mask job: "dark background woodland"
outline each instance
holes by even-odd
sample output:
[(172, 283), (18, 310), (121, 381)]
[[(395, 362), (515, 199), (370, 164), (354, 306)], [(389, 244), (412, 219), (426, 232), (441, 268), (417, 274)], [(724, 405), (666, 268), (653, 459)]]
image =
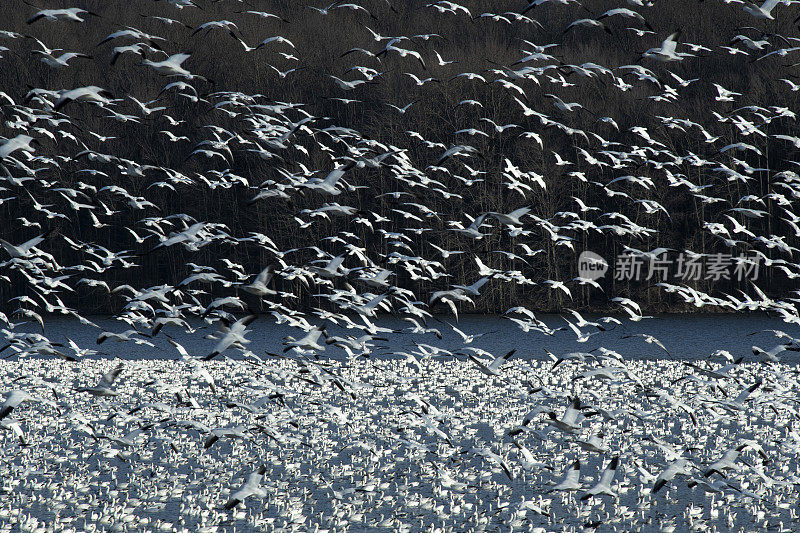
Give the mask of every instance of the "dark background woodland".
[[(225, 223), (228, 235), (242, 237), (255, 230), (270, 236), (280, 251), (313, 245), (336, 255), (342, 247), (323, 238), (344, 230), (355, 234), (376, 263), (396, 271), (396, 283), (420, 295), (477, 277), (473, 253), (494, 269), (519, 270), (539, 286), (491, 281), (474, 309), (497, 312), (519, 303), (541, 310), (607, 308), (609, 295), (629, 295), (652, 311), (691, 309), (680, 300), (653, 287), (653, 281), (615, 283), (608, 274), (602, 282), (605, 292), (573, 286), (574, 302), (540, 284), (545, 279), (569, 281), (576, 273), (576, 254), (588, 248), (610, 259), (627, 245), (645, 251), (660, 247), (704, 253), (751, 253), (753, 249), (794, 264), (792, 256), (748, 238), (732, 248), (703, 228), (704, 221), (726, 223), (726, 209), (745, 206), (767, 210), (768, 216), (750, 220), (730, 212), (757, 236), (786, 236), (786, 243), (796, 247), (798, 240), (775, 199), (756, 205), (739, 202), (748, 193), (763, 198), (776, 190), (795, 202), (776, 174), (795, 169), (796, 148), (772, 134), (796, 135), (799, 127), (793, 117), (760, 122), (757, 110), (735, 111), (744, 106), (784, 106), (796, 110), (797, 95), (782, 78), (797, 80), (796, 52), (753, 61), (767, 52), (791, 45), (772, 35), (767, 49), (734, 55), (720, 48), (741, 32), (756, 38), (763, 32), (797, 37), (796, 7), (777, 6), (778, 21), (754, 21), (735, 2), (659, 1), (649, 7), (630, 6), (646, 18), (656, 33), (638, 37), (629, 27), (647, 29), (638, 21), (613, 16), (605, 20), (609, 30), (579, 27), (563, 33), (572, 20), (595, 16), (621, 3), (611, 2), (539, 6), (526, 14), (542, 24), (497, 21), (438, 11), (419, 1), (360, 1), (370, 13), (338, 7), (325, 16), (298, 2), (197, 2), (199, 8), (178, 9), (164, 1), (134, 0), (125, 3), (79, 0), (68, 3), (99, 14), (83, 23), (39, 21), (28, 26), (24, 21), (40, 8), (61, 6), (51, 2), (31, 6), (14, 0), (0, 3), (0, 28), (33, 35), (49, 46), (90, 54), (92, 59), (74, 60), (67, 69), (51, 69), (31, 53), (32, 39), (1, 39), (0, 87), (17, 105), (2, 102), (3, 136), (20, 134), (8, 125), (25, 112), (18, 106), (43, 107), (25, 97), (31, 88), (58, 90), (97, 84), (122, 99), (112, 109), (140, 117), (138, 122), (118, 122), (99, 107), (78, 103), (63, 108), (73, 123), (47, 129), (72, 133), (74, 138), (31, 133), (43, 146), (36, 151), (56, 162), (29, 162), (37, 178), (19, 187), (6, 182), (0, 213), (2, 239), (18, 243), (39, 233), (20, 224), (21, 215), (74, 240), (130, 252), (136, 268), (112, 267), (102, 275), (110, 286), (176, 284), (190, 272), (187, 261), (224, 270), (221, 257), (242, 265), (250, 275), (277, 259), (274, 253), (252, 244), (224, 238), (193, 253), (177, 245), (142, 256), (156, 241), (138, 245), (124, 227), (142, 232), (144, 218), (184, 212), (199, 221)], [(332, 199), (391, 219), (370, 229), (348, 217), (310, 219), (299, 213), (329, 200), (311, 194), (249, 202), (266, 180), (285, 181), (280, 169), (296, 173), (302, 166), (326, 174), (349, 151), (345, 143), (322, 130), (332, 125), (354, 129), (353, 144), (366, 139), (407, 150), (408, 160), (459, 198), (397, 181), (391, 168), (354, 169), (345, 179), (360, 188)], [(588, 164), (580, 148), (607, 162), (598, 139), (542, 125), (537, 116), (525, 117), (513, 97), (520, 95), (499, 85), (453, 77), (462, 72), (477, 72), (491, 81), (502, 77), (487, 70), (514, 64), (532, 49), (522, 41), (560, 44), (545, 51), (556, 59), (530, 62), (525, 65), (559, 67), (518, 83), (528, 106), (569, 127), (595, 133), (628, 149), (649, 144), (628, 129), (640, 125), (678, 159), (695, 154), (709, 163), (698, 167), (687, 158), (663, 167), (636, 157), (620, 170)], [(574, 239), (574, 250), (557, 244), (531, 220), (531, 236), (511, 237), (496, 226), (491, 237), (472, 242), (448, 230), (448, 222), (490, 211), (505, 212), (528, 205), (536, 216), (564, 228), (572, 219), (556, 213), (577, 210), (573, 196), (602, 211), (580, 214), (599, 225), (611, 222), (599, 214), (618, 211), (637, 224), (655, 230), (649, 237), (619, 236), (610, 231), (560, 230)], [(228, 143), (232, 157), (189, 156), (198, 142), (214, 138), (207, 124), (254, 139), (247, 105), (215, 105), (230, 98), (224, 90), (258, 96), (252, 102), (303, 104), (274, 119), (286, 125), (310, 115), (318, 118), (296, 132), (291, 146), (266, 161), (236, 139)], [(140, 65), (142, 57), (127, 53), (110, 65), (111, 48), (134, 42), (120, 39), (97, 46), (105, 36), (128, 25), (167, 39), (158, 45), (168, 53), (192, 53), (184, 66), (209, 80), (187, 80), (202, 94), (199, 103), (162, 88), (171, 81)], [(134, 210), (118, 197), (104, 191), (95, 198), (118, 211), (97, 229), (86, 210), (72, 211), (51, 185), (74, 187), (82, 180), (99, 187), (115, 183), (159, 207)], [(680, 28), (680, 42), (701, 44), (712, 50), (670, 65), (644, 60), (663, 86), (627, 75), (616, 67), (638, 63), (641, 53)], [(140, 176), (126, 175), (117, 162), (104, 163), (76, 155), (86, 148), (146, 165), (175, 169), (192, 181), (172, 188), (151, 185), (164, 180), (164, 171), (148, 169)], [(392, 251), (439, 260), (450, 278), (418, 282), (387, 259)], [(435, 33), (440, 36), (397, 43), (420, 53), (426, 65), (390, 52), (379, 60), (356, 52), (340, 57), (353, 46), (379, 52), (387, 41), (375, 41), (365, 26), (383, 35), (406, 36)], [(88, 312), (109, 312), (125, 302), (99, 289), (74, 285), (75, 293), (60, 295), (66, 304)], [(199, 32), (150, 17), (172, 17), (194, 28), (210, 20), (234, 21), (236, 34), (252, 47), (269, 36), (283, 36), (295, 46), (275, 42), (249, 53), (224, 28)], [(524, 196), (503, 186), (502, 172), (507, 158), (521, 169), (543, 175), (547, 190), (535, 186)], [(450, 173), (430, 168), (445, 149), (427, 148), (411, 131), (434, 143), (473, 145), (481, 155), (447, 162)], [(404, 190), (439, 215), (415, 220), (394, 211), (402, 202), (378, 194)], [(782, 297), (798, 285), (781, 270), (763, 267), (757, 284), (769, 294)], [(81, 264), (90, 258), (59, 237), (42, 246), (64, 266)], [(753, 293), (748, 282), (700, 280), (690, 285), (712, 294)], [(375, 68), (381, 75), (352, 91), (342, 91), (329, 76), (361, 79), (353, 65)], [(470, 2), (463, 3), (472, 13), (521, 11), (525, 1)], [(157, 113), (144, 118), (127, 95), (168, 107), (165, 113), (185, 121), (173, 128)], [(708, 187), (702, 194), (725, 199), (708, 205), (685, 187), (670, 186), (665, 171)], [(297, 281), (277, 280), (282, 289), (301, 295), (293, 306), (318, 305), (314, 290)], [(732, 156), (756, 168), (746, 183), (714, 170), (720, 162), (733, 167)], [(604, 185), (622, 175), (648, 176), (654, 188), (616, 182), (613, 188), (631, 196), (610, 198)], [(707, 144), (697, 127), (671, 128), (658, 116), (690, 119), (721, 139)], [(495, 253), (523, 243), (542, 251), (526, 263)], [(17, 272), (7, 272), (11, 281), (0, 288), (3, 302), (28, 290)], [(718, 120), (734, 114), (755, 122), (762, 133), (744, 136), (735, 124)], [(591, 62), (609, 68), (614, 73), (585, 77), (567, 67)], [(482, 182), (467, 186), (451, 174), (468, 175), (463, 163), (486, 173)], [(564, 114), (553, 107), (548, 92), (587, 109)], [(33, 198), (70, 217), (47, 219), (32, 211)], [(763, 153), (720, 151), (721, 146), (742, 141), (755, 145)], [(713, 82), (741, 94), (732, 102), (717, 102)], [(635, 199), (655, 199), (670, 213), (648, 214)], [(317, 257), (307, 249), (287, 256), (285, 261), (303, 265)], [(470, 252), (442, 260), (429, 243)], [(522, 128), (496, 134), (481, 117)], [(667, 83), (680, 95), (672, 101), (654, 101)], [(684, 79), (700, 78), (686, 88), (676, 85), (667, 68)], [(442, 80), (418, 87), (406, 73)], [(266, 19), (240, 11), (265, 10), (287, 20)], [(454, 131), (473, 126), (490, 136), (455, 135)], [(192, 141), (172, 143), (160, 131), (166, 129)], [(402, 247), (378, 228), (407, 235)], [(544, 146), (519, 134), (522, 130), (540, 134)], [(404, 105), (416, 101), (404, 115), (385, 104)], [(575, 165), (557, 167), (554, 151)], [(622, 92), (613, 77), (621, 78), (633, 87)], [(440, 67), (433, 51), (455, 63)], [(76, 172), (85, 168), (101, 169), (107, 176)], [(612, 116), (620, 131), (596, 119)], [(483, 107), (456, 104), (465, 99), (481, 101)], [(581, 170), (592, 184), (567, 175)], [(549, 75), (575, 85), (566, 87), (548, 80)], [(89, 131), (115, 138), (100, 143)], [(314, 224), (301, 230), (295, 216)], [(651, 160), (666, 162), (671, 158), (662, 152)], [(270, 65), (281, 71), (298, 68), (282, 78)], [(350, 105), (329, 98), (359, 99)], [(359, 265), (356, 257), (347, 257), (347, 266)], [(403, 228), (431, 228), (416, 234)], [(13, 177), (25, 172), (8, 168)], [(297, 62), (278, 52), (295, 54)]]

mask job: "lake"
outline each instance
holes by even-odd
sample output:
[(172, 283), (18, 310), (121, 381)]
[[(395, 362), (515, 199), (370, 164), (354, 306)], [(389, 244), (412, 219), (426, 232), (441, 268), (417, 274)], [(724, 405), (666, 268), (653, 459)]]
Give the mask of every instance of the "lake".
[[(516, 348), (515, 358), (530, 359), (547, 359), (545, 348), (557, 355), (574, 351), (588, 351), (601, 346), (618, 352), (626, 359), (672, 359), (687, 360), (704, 359), (717, 350), (727, 350), (735, 357), (752, 356), (751, 346), (755, 345), (768, 350), (781, 341), (769, 329), (782, 330), (796, 338), (800, 336), (800, 327), (760, 314), (682, 314), (658, 316), (634, 323), (621, 317), (622, 325), (608, 324), (608, 329), (591, 336), (586, 342), (577, 343), (575, 334), (568, 329), (549, 335), (539, 332), (524, 333), (511, 321), (499, 316), (483, 315), (463, 315), (457, 324), (450, 316), (441, 316), (428, 321), (428, 326), (439, 330), (444, 337), (441, 341), (432, 334), (385, 334), (389, 341), (376, 341), (372, 357), (392, 357), (395, 352), (414, 350), (415, 343), (428, 344), (456, 352), (465, 346), (461, 337), (451, 330), (448, 321), (469, 335), (490, 332), (467, 345), (486, 350), (498, 355)], [(108, 356), (126, 359), (170, 359), (178, 357), (176, 350), (167, 342), (166, 332), (183, 345), (191, 355), (205, 356), (214, 348), (215, 340), (202, 338), (214, 330), (197, 319), (191, 327), (204, 327), (193, 334), (187, 334), (178, 328), (167, 326), (152, 341), (157, 347), (107, 341), (98, 347), (96, 340), (99, 330), (81, 325), (77, 321), (49, 316), (46, 321), (46, 335), (54, 342), (63, 342), (66, 335), (81, 347), (103, 350)], [(276, 325), (271, 315), (265, 315), (249, 325), (247, 337), (251, 342), (247, 347), (261, 358), (266, 352), (279, 353), (283, 350), (282, 341), (286, 336), (302, 337), (303, 332), (285, 325)], [(131, 328), (127, 324), (109, 318), (91, 317), (95, 322), (107, 331), (121, 332)], [(407, 327), (410, 323), (385, 315), (376, 322), (379, 326), (397, 330)], [(539, 315), (540, 319), (551, 328), (567, 326), (561, 315)], [(647, 344), (642, 337), (623, 338), (631, 334), (648, 334), (660, 339), (670, 354), (653, 344)], [(362, 335), (358, 330), (348, 330), (328, 323), (328, 335)], [(329, 346), (320, 356), (337, 359), (347, 358), (344, 351), (334, 346)], [(796, 363), (800, 358), (800, 352), (783, 352), (781, 360)], [(38, 331), (30, 323), (17, 330)], [(229, 349), (224, 355), (236, 357), (240, 352)], [(586, 320), (597, 320), (598, 316), (585, 315)], [(583, 331), (590, 332), (596, 328), (584, 326)]]

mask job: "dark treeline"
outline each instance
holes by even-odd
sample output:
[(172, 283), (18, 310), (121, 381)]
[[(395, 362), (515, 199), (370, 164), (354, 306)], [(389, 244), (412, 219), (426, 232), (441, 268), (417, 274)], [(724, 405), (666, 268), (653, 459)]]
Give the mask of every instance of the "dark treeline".
[[(51, 229), (55, 232), (40, 248), (68, 270), (70, 291), (57, 291), (65, 305), (87, 312), (109, 312), (126, 304), (120, 294), (78, 280), (101, 279), (108, 287), (178, 285), (196, 265), (212, 267), (237, 284), (271, 263), (282, 265), (277, 287), (296, 296), (290, 307), (325, 307), (319, 287), (293, 272), (312, 261), (346, 253), (346, 268), (387, 268), (395, 274), (392, 283), (423, 296), (457, 283), (470, 284), (480, 276), (475, 258), (499, 272), (468, 310), (502, 311), (519, 304), (538, 310), (608, 309), (610, 295), (631, 297), (651, 311), (694, 309), (690, 301), (654, 287), (655, 282), (684, 283), (705, 294), (755, 294), (749, 279), (705, 279), (686, 281), (664, 276), (632, 282), (614, 279), (615, 257), (630, 248), (646, 252), (662, 247), (674, 261), (680, 253), (745, 255), (760, 258), (757, 286), (775, 298), (797, 288), (793, 253), (798, 243), (797, 222), (791, 214), (800, 189), (795, 167), (796, 142), (796, 51), (778, 52), (796, 45), (795, 8), (779, 5), (777, 21), (756, 20), (735, 4), (678, 0), (645, 6), (607, 2), (539, 5), (520, 16), (526, 1), (464, 2), (469, 14), (444, 2), (361, 0), (362, 10), (340, 5), (323, 14), (300, 2), (206, 2), (179, 9), (168, 1), (136, 0), (124, 4), (79, 0), (69, 4), (92, 12), (85, 22), (26, 20), (45, 6), (5, 1), (0, 7), (0, 30), (23, 34), (1, 38), (0, 83), (4, 138), (26, 133), (40, 142), (35, 152), (3, 160), (2, 238), (16, 244)], [(532, 211), (518, 232), (487, 218), (484, 239), (474, 240), (451, 230), (485, 212), (506, 213), (527, 205)], [(197, 249), (154, 245), (196, 221), (225, 224)], [(578, 253), (591, 249), (613, 263), (597, 289), (576, 283)], [(325, 197), (295, 184), (353, 162), (340, 195)], [(11, 297), (34, 294), (27, 272), (11, 268), (0, 290), (7, 313), (26, 306)], [(75, 101), (53, 111), (60, 90), (99, 86), (113, 94), (113, 103), (100, 106)], [(195, 77), (162, 76), (145, 64), (181, 52), (192, 54), (183, 64)], [(681, 61), (662, 63), (641, 56), (677, 30)], [(71, 59), (68, 68), (54, 68), (40, 61), (42, 46), (90, 55)], [(619, 7), (637, 11), (647, 22), (617, 14), (599, 19), (604, 27), (568, 26)], [(315, 213), (326, 201), (354, 207), (357, 212), (342, 216)], [(118, 254), (98, 271), (80, 269), (106, 252)], [(137, 28), (152, 38), (120, 37), (100, 42), (124, 28)], [(455, 144), (474, 147), (474, 152), (439, 160)], [(367, 81), (350, 90), (343, 90), (332, 77)], [(143, 42), (140, 52), (123, 52), (111, 63), (115, 48)], [(583, 106), (570, 111), (559, 109), (549, 95)], [(542, 283), (547, 279), (566, 282), (572, 296)], [(274, 246), (243, 240), (255, 232), (269, 237)], [(213, 295), (239, 294), (236, 285), (214, 287)], [(260, 192), (282, 190), (288, 194), (251, 201)], [(196, 30), (209, 21), (229, 21), (234, 25)], [(357, 284), (360, 269), (333, 285)], [(467, 252), (443, 258), (436, 247)], [(371, 158), (391, 152), (383, 164), (367, 164)], [(87, 194), (73, 199), (61, 189), (81, 190)], [(392, 50), (374, 57), (390, 43), (409, 54)], [(276, 35), (284, 38), (247, 50)], [(239, 275), (223, 259), (242, 267)], [(429, 266), (408, 257), (439, 262)], [(93, 206), (78, 209), (69, 200)]]

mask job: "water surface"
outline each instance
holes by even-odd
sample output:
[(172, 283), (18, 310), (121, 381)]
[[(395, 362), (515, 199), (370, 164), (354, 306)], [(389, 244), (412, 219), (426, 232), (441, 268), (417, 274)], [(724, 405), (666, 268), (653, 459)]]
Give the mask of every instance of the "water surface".
[[(462, 315), (457, 323), (448, 315), (428, 320), (428, 327), (439, 329), (443, 336), (441, 341), (432, 334), (384, 333), (388, 341), (375, 341), (372, 357), (394, 357), (396, 352), (418, 350), (416, 344), (427, 344), (455, 352), (467, 346), (483, 349), (497, 355), (516, 349), (514, 357), (525, 359), (545, 359), (547, 350), (557, 355), (574, 351), (588, 351), (601, 347), (617, 351), (627, 359), (664, 359), (691, 360), (706, 358), (716, 350), (726, 350), (736, 357), (752, 358), (751, 345), (768, 349), (785, 340), (766, 330), (781, 330), (796, 338), (800, 337), (800, 327), (760, 314), (688, 314), (684, 315), (663, 315), (633, 323), (621, 316), (622, 325), (607, 324), (607, 331), (599, 331), (585, 342), (576, 342), (576, 336), (569, 328), (550, 335), (534, 331), (525, 334), (515, 323), (497, 315)], [(137, 345), (131, 342), (120, 343), (110, 339), (98, 347), (96, 340), (100, 331), (72, 320), (50, 317), (46, 322), (46, 335), (54, 342), (62, 342), (68, 336), (81, 347), (103, 350), (99, 357), (116, 357), (124, 359), (172, 359), (178, 357), (177, 350), (167, 342), (166, 332), (182, 344), (191, 355), (204, 356), (211, 352), (217, 341), (202, 338), (215, 330), (199, 319), (190, 323), (198, 330), (190, 334), (178, 328), (166, 326), (155, 338), (149, 339), (156, 346)], [(261, 358), (268, 353), (281, 353), (286, 336), (302, 337), (302, 330), (275, 323), (269, 314), (250, 324), (247, 337), (251, 342), (246, 347)], [(109, 318), (92, 317), (93, 321), (106, 331), (121, 332), (131, 328), (126, 323)], [(385, 316), (375, 321), (379, 326), (395, 330), (407, 328), (411, 324), (395, 317)], [(328, 323), (327, 330), (330, 336), (362, 336), (361, 330), (341, 328)], [(566, 321), (559, 315), (540, 315), (540, 319), (551, 328), (567, 326)], [(451, 323), (467, 334), (488, 333), (467, 345), (451, 328)], [(321, 357), (340, 359), (347, 357), (344, 350), (329, 345)], [(660, 340), (669, 353), (640, 337), (624, 338), (632, 334), (649, 334)], [(780, 358), (787, 362), (800, 362), (800, 352), (784, 352)], [(240, 352), (231, 348), (224, 355), (236, 357)], [(17, 330), (37, 331), (29, 323)], [(597, 331), (592, 326), (582, 328), (585, 332)], [(586, 315), (587, 321), (598, 318)]]

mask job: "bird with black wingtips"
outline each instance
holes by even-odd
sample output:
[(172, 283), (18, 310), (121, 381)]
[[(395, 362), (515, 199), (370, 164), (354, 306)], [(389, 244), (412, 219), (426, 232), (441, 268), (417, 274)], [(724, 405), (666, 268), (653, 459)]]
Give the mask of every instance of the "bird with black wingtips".
[(115, 382), (125, 368), (124, 364), (120, 362), (120, 363), (102, 375), (97, 385), (90, 387), (79, 387), (74, 390), (77, 392), (86, 392), (94, 396), (106, 397), (111, 396), (117, 396), (118, 392), (112, 388)]
[(233, 493), (228, 501), (224, 506), (224, 510), (231, 510), (239, 504), (244, 502), (246, 498), (253, 496), (264, 498), (266, 496), (266, 492), (261, 486), (267, 468), (263, 464), (259, 469), (249, 475), (245, 483), (240, 489)]
[(615, 498), (619, 497), (617, 493), (613, 491), (611, 484), (613, 480), (617, 470), (619, 462), (619, 456), (615, 456), (611, 460), (607, 467), (603, 471), (598, 482), (579, 498), (583, 501), (593, 497), (605, 495)]

